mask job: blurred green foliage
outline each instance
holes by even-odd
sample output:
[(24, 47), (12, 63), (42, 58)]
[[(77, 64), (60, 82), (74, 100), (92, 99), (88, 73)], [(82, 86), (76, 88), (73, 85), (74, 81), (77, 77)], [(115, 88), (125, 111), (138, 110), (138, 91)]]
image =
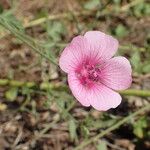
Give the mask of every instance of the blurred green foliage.
[(84, 8), (90, 10), (94, 9), (101, 4), (100, 1), (101, 0), (89, 0), (84, 4)]
[(131, 63), (134, 69), (134, 72), (141, 73), (139, 74), (146, 73), (150, 73), (150, 60), (147, 59), (143, 60), (142, 61), (142, 57), (141, 59), (142, 55), (139, 51), (135, 51), (132, 56), (131, 59)]
[(102, 140), (101, 140), (97, 146), (97, 150), (107, 150), (107, 145), (106, 141)]
[(73, 142), (75, 139), (77, 139), (77, 131), (76, 133), (77, 127), (75, 122), (72, 118), (69, 122), (69, 127), (70, 137)]
[(52, 39), (53, 42), (57, 42), (61, 41), (61, 38), (64, 34), (66, 30), (64, 24), (63, 26), (62, 22), (56, 21), (52, 21), (54, 22), (47, 21), (46, 28), (47, 34), (50, 39), (50, 42)]
[[(139, 138), (143, 138), (147, 136), (148, 136), (148, 132), (147, 134), (146, 129), (148, 129), (149, 121), (147, 117), (145, 116), (143, 117), (142, 117), (133, 124), (133, 130), (134, 128), (133, 133)], [(149, 137), (150, 139), (150, 136)]]
[(14, 87), (13, 87), (9, 89), (5, 94), (6, 99), (10, 101), (12, 101), (16, 100), (18, 93), (18, 88)]
[(120, 24), (116, 27), (115, 31), (115, 35), (119, 38), (122, 38), (128, 35), (129, 31), (128, 30), (124, 25)]
[(145, 2), (138, 4), (137, 5), (133, 7), (133, 14), (137, 17), (142, 17), (144, 15), (148, 15), (146, 16), (150, 15), (150, 4), (148, 3), (143, 3)]

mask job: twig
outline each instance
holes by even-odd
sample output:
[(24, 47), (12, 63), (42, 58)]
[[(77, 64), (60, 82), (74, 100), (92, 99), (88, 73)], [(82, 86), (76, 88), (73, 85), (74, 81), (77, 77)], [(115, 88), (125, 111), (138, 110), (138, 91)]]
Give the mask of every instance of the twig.
[(73, 150), (83, 150), (84, 147), (93, 142), (99, 140), (97, 139), (101, 138), (112, 131), (116, 129), (122, 125), (127, 122), (134, 117), (135, 117), (141, 113), (142, 113), (149, 110), (150, 108), (150, 104), (146, 105), (148, 106), (145, 106), (137, 111), (128, 116), (121, 120), (117, 123), (105, 130), (100, 133), (94, 137), (90, 138), (90, 139), (83, 142)]

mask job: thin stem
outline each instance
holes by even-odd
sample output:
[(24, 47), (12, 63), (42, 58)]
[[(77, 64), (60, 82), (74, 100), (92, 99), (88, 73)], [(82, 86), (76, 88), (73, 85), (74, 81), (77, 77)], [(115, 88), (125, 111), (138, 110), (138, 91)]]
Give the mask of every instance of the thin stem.
[(39, 42), (34, 40), (34, 39), (29, 36), (28, 36), (22, 32), (18, 31), (12, 27), (11, 28), (11, 23), (2, 17), (0, 17), (0, 25), (7, 29), (8, 30), (19, 39), (25, 43), (29, 46), (36, 52), (42, 56), (47, 59), (51, 62), (56, 65), (58, 65), (52, 56), (50, 56), (50, 57), (46, 55), (43, 51), (45, 51), (45, 50)]
[[(51, 20), (64, 19), (68, 18), (68, 19), (72, 18), (69, 12), (67, 12), (65, 13), (58, 14), (52, 15), (51, 15), (44, 17), (28, 22), (25, 24), (24, 25), (25, 28), (32, 27), (38, 25), (47, 21), (47, 20)], [(76, 17), (83, 16), (88, 16), (94, 14), (96, 14), (96, 10), (86, 11), (84, 11), (86, 10), (82, 11), (79, 12), (75, 11), (71, 13)], [(120, 8), (120, 12), (124, 12), (128, 10), (129, 8), (134, 6), (144, 1), (145, 0), (135, 0), (130, 3)], [(113, 11), (102, 11), (101, 14), (101, 16), (108, 15), (108, 14), (112, 14)]]
[[(70, 14), (67, 12), (64, 13), (51, 15), (44, 17), (42, 17), (38, 19), (27, 22), (23, 24), (24, 28), (27, 28), (39, 25), (49, 20), (54, 21), (52, 20), (65, 19), (69, 18), (68, 19), (72, 18)], [(119, 12), (124, 12), (128, 10), (130, 8), (144, 1), (145, 0), (135, 0), (131, 2), (124, 6), (119, 9)], [(89, 16), (93, 14), (94, 15), (96, 14), (97, 10), (86, 11), (84, 10), (85, 11), (75, 12), (77, 11), (73, 12), (73, 13), (75, 17), (78, 17), (83, 16), (81, 17)], [(113, 9), (109, 10), (102, 10), (100, 13), (99, 17), (102, 16), (111, 15), (115, 12), (114, 11)], [(3, 33), (3, 34), (0, 38), (6, 37), (6, 36), (10, 34), (11, 33)]]
[(128, 116), (121, 120), (117, 123), (105, 130), (100, 133), (96, 136), (91, 138), (90, 139), (83, 142), (73, 150), (83, 150), (85, 146), (86, 146), (91, 143), (96, 141), (100, 138), (101, 138), (112, 131), (116, 129), (122, 125), (127, 122), (131, 119), (139, 115), (139, 114), (149, 110), (150, 108), (150, 104), (147, 104), (149, 105), (143, 107), (137, 111)]
[[(25, 24), (24, 25), (25, 28), (32, 27), (38, 25), (47, 21), (50, 20), (65, 19), (65, 18), (72, 19), (72, 15), (68, 12), (63, 13), (59, 14), (51, 15), (37, 19), (30, 22), (28, 22)], [(87, 11), (75, 12), (71, 12), (75, 15), (74, 16), (78, 17), (79, 16), (88, 16), (97, 11), (93, 10), (91, 11)]]
[(122, 95), (126, 95), (133, 96), (131, 95), (135, 96), (146, 97), (150, 97), (150, 90), (143, 90), (131, 89), (127, 89), (129, 90), (120, 91), (118, 92)]
[[(36, 84), (35, 82), (24, 82), (16, 80), (2, 79), (0, 79), (0, 86), (7, 86), (18, 87), (22, 87), (26, 86), (25, 87), (33, 89), (36, 88), (40, 90), (45, 91), (49, 89), (53, 90), (68, 91), (69, 91), (69, 90), (68, 86), (63, 84), (60, 82), (56, 84), (57, 83), (53, 84), (55, 83), (44, 82), (40, 84)], [(117, 91), (122, 95), (135, 96), (146, 97), (150, 97), (150, 90), (139, 90), (133, 89), (130, 89), (122, 91)]]
[(41, 137), (43, 135), (49, 130), (50, 130), (50, 128), (56, 124), (60, 119), (58, 117), (57, 119), (47, 125), (36, 137), (36, 139)]

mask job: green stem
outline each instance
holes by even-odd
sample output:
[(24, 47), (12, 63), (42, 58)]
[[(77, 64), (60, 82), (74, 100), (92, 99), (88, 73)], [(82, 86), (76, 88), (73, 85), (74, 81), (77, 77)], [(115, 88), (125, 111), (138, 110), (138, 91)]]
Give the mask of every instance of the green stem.
[(0, 79), (0, 86), (8, 86), (17, 87), (21, 87), (26, 86), (24, 87), (32, 88), (36, 87), (36, 86), (35, 82), (26, 82), (14, 80), (4, 79)]
[(24, 33), (15, 29), (11, 26), (11, 22), (10, 22), (6, 19), (2, 17), (0, 17), (0, 25), (7, 29), (8, 30), (19, 39), (23, 42), (27, 44), (29, 46), (36, 52), (42, 56), (47, 59), (51, 62), (56, 65), (58, 65), (52, 56), (49, 57), (49, 56), (44, 53), (45, 50), (39, 42), (39, 41), (34, 40), (34, 39), (29, 36), (28, 36)]
[(96, 136), (91, 138), (90, 139), (83, 142), (73, 150), (83, 150), (85, 146), (86, 146), (91, 143), (96, 141), (100, 138), (101, 138), (112, 131), (116, 129), (122, 125), (127, 122), (131, 119), (139, 115), (139, 114), (149, 110), (150, 108), (150, 104), (146, 105), (148, 106), (145, 106), (137, 111), (128, 116), (121, 120), (117, 123), (105, 130), (100, 133)]
[[(25, 28), (32, 27), (43, 23), (49, 20), (65, 19), (68, 18), (68, 19), (72, 18), (70, 14), (70, 13), (66, 12), (64, 13), (58, 14), (46, 16), (47, 17), (42, 17), (38, 19), (28, 22), (25, 24), (24, 25)], [(130, 3), (120, 8), (120, 12), (124, 12), (128, 10), (129, 8), (134, 6), (144, 1), (145, 0), (135, 0)], [(75, 12), (77, 11), (71, 13), (75, 16), (75, 17), (84, 16), (88, 16), (94, 14), (96, 14), (96, 10), (87, 11), (83, 10), (85, 11)], [(105, 16), (109, 14), (112, 14), (113, 11), (112, 10), (110, 11), (101, 11), (100, 17), (101, 16)]]
[(150, 97), (150, 90), (138, 90), (134, 89), (130, 89), (128, 90), (120, 91), (118, 92), (122, 95), (128, 95), (131, 96), (129, 95), (133, 96), (132, 95), (136, 96), (145, 97)]
[[(44, 82), (40, 84), (36, 84), (35, 82), (25, 82), (14, 80), (4, 79), (0, 79), (0, 86), (8, 86), (17, 87), (21, 87), (25, 86), (25, 87), (34, 89), (35, 88), (39, 88), (37, 89), (42, 90), (44, 91), (49, 89), (53, 90), (68, 91), (69, 91), (69, 90), (68, 86), (65, 85), (61, 83), (57, 83), (53, 84), (55, 83)], [(150, 90), (139, 90), (133, 89), (130, 89), (122, 91), (117, 91), (122, 95), (135, 96), (146, 97), (150, 97)]]
[[(47, 17), (42, 17), (38, 19), (30, 21), (24, 24), (23, 23), (24, 28), (27, 28), (39, 25), (49, 20), (54, 21), (52, 20), (64, 19), (68, 19), (72, 18), (68, 12), (66, 12), (64, 13), (58, 14), (46, 16)], [(143, 2), (145, 0), (135, 0), (122, 7), (118, 10), (121, 14), (121, 12), (125, 12), (130, 8), (138, 4)], [(73, 13), (75, 17), (80, 17), (80, 16), (84, 17), (92, 15), (95, 15), (97, 12), (97, 10), (86, 11), (84, 10), (85, 11), (75, 12), (77, 11), (73, 12)], [(110, 10), (106, 10), (100, 11), (100, 13), (99, 17), (101, 16), (112, 15), (114, 13), (114, 9), (108, 9)], [(8, 33), (3, 33), (3, 34), (0, 38), (5, 37), (10, 34)]]

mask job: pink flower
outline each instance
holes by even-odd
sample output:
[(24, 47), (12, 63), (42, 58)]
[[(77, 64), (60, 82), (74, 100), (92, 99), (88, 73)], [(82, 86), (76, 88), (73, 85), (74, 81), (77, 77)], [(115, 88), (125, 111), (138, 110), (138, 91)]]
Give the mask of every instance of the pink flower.
[(68, 73), (68, 82), (71, 90), (76, 99), (83, 105), (87, 107), (91, 105), (98, 110), (105, 111), (111, 108), (116, 108), (121, 102), (121, 97), (119, 93), (115, 92), (115, 90), (122, 90), (126, 89), (131, 86), (132, 79), (131, 74), (132, 70), (129, 61), (125, 57), (119, 56), (111, 58), (116, 52), (118, 48), (118, 41), (111, 36), (105, 34), (99, 31), (90, 31), (86, 32), (84, 36), (78, 36), (74, 38), (71, 42), (64, 50), (61, 55), (59, 62), (60, 67), (64, 72)]

